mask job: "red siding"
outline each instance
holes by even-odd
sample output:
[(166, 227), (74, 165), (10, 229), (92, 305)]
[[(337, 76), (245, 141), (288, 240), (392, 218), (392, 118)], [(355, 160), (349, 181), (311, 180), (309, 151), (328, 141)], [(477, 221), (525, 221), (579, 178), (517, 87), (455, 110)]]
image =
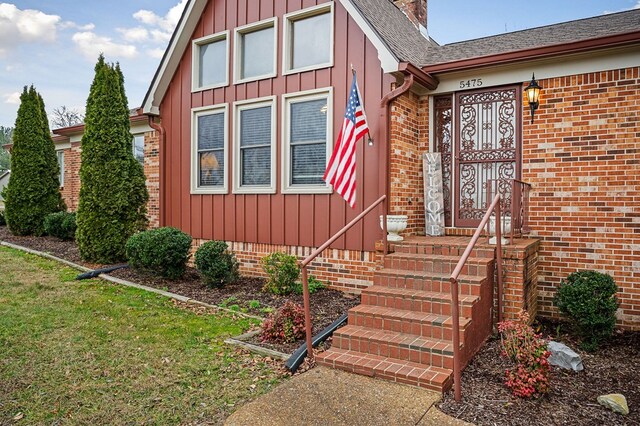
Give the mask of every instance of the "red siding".
[[(378, 176), (385, 144), (377, 133), (381, 99), (391, 88), (392, 77), (383, 74), (376, 50), (339, 2), (335, 3), (335, 44), (334, 67), (282, 77), (283, 14), (327, 2), (321, 0), (259, 1), (257, 7), (248, 7), (246, 0), (210, 0), (191, 39), (231, 29), (229, 75), (232, 80), (234, 43), (233, 32), (234, 27), (278, 16), (278, 76), (274, 78), (191, 93), (191, 46), (186, 50), (161, 106), (162, 121), (167, 133), (167, 147), (163, 165), (166, 175), (164, 225), (178, 227), (196, 238), (300, 246), (319, 246), (383, 193)], [(339, 195), (281, 195), (281, 95), (300, 91), (333, 86), (334, 90), (334, 142), (340, 129), (351, 81), (350, 63), (357, 69), (374, 146), (370, 147), (363, 141), (359, 142), (357, 154), (358, 205), (356, 209), (350, 209)], [(235, 195), (231, 193), (233, 172), (232, 149), (233, 137), (232, 102), (260, 97), (277, 94), (277, 168), (276, 195)], [(190, 195), (190, 171), (191, 109), (220, 103), (229, 103), (229, 146), (227, 162), (229, 169), (229, 195)], [(373, 250), (375, 240), (381, 238), (377, 215), (373, 213), (334, 244), (334, 248)]]

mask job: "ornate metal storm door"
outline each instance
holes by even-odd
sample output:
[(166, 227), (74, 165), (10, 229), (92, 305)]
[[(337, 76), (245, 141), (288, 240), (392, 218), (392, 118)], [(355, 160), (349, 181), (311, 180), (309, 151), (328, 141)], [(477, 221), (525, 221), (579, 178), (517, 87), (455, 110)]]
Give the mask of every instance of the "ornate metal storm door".
[(510, 206), (511, 179), (520, 179), (521, 137), (520, 125), (521, 119), (520, 87), (508, 87), (497, 89), (456, 93), (455, 112), (455, 155), (454, 225), (458, 227), (474, 227), (478, 225), (488, 206), (487, 192), (490, 185), (492, 194), (495, 194), (495, 181), (504, 198), (503, 206)]

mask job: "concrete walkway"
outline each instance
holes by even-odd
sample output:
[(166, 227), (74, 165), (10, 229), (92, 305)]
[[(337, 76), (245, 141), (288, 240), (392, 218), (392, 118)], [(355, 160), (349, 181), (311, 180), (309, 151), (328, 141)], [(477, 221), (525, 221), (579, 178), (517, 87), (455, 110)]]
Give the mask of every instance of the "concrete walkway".
[(442, 398), (439, 393), (404, 385), (321, 367), (317, 367), (301, 375), (296, 376), (279, 386), (271, 392), (240, 408), (226, 422), (226, 426), (327, 425), (458, 425), (470, 425), (447, 416), (432, 406)]

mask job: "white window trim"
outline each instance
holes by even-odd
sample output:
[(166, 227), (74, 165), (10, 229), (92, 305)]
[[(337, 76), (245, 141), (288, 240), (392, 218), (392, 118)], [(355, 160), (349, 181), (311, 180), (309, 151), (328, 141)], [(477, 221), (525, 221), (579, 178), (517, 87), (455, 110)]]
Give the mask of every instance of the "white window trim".
[[(234, 132), (233, 165), (233, 193), (238, 194), (272, 194), (276, 193), (276, 158), (277, 154), (276, 147), (276, 121), (277, 117), (276, 104), (276, 96), (265, 97), (242, 101), (234, 102), (234, 122), (233, 120)], [(241, 186), (240, 143), (240, 113), (244, 110), (257, 108), (267, 106), (271, 106), (271, 151), (270, 180), (271, 182), (269, 186)]]
[[(282, 74), (286, 75), (319, 69), (330, 67), (334, 66), (334, 50), (335, 24), (334, 3), (331, 2), (311, 7), (298, 11), (283, 15), (283, 33)], [(324, 13), (328, 11), (331, 16), (330, 43), (330, 59), (328, 62), (299, 68), (288, 68), (291, 63), (291, 48), (290, 43), (292, 22)]]
[[(238, 84), (276, 77), (277, 75), (277, 61), (278, 39), (278, 30), (277, 17), (275, 17), (239, 27), (234, 30), (234, 84)], [(243, 79), (241, 78), (242, 64), (242, 48), (243, 50), (242, 35), (268, 28), (273, 26), (274, 32), (274, 37), (273, 68), (273, 72)]]
[(301, 102), (319, 99), (327, 98), (327, 131), (326, 154), (326, 164), (329, 160), (333, 149), (333, 115), (334, 111), (333, 100), (333, 87), (324, 88), (286, 94), (282, 96), (282, 163), (281, 161), (282, 180), (281, 191), (285, 194), (329, 194), (333, 192), (332, 188), (329, 184), (313, 185), (290, 185), (290, 169), (291, 165), (289, 161), (290, 155), (289, 127), (290, 123), (289, 119), (290, 113), (289, 107), (290, 103), (297, 101)]
[[(226, 103), (217, 105), (195, 108), (191, 109), (191, 172), (191, 194), (228, 194), (228, 175), (229, 171), (228, 150), (228, 113), (229, 107)], [(224, 115), (224, 130), (223, 153), (223, 157), (225, 161), (223, 175), (223, 185), (218, 187), (210, 187), (206, 186), (202, 187), (199, 185), (198, 162), (198, 137), (197, 118), (202, 115), (207, 115), (213, 113), (220, 113), (221, 111)]]
[(141, 136), (143, 139), (143, 162), (139, 164), (144, 165), (144, 161), (145, 157), (144, 153), (145, 141), (145, 134), (143, 133), (134, 133), (136, 134), (132, 134), (133, 138), (132, 145), (132, 151), (134, 158), (135, 158), (137, 162), (138, 160), (136, 157), (136, 149), (135, 138)]
[[(217, 88), (229, 86), (229, 43), (230, 31), (226, 30), (221, 32), (192, 40), (192, 93)], [(225, 55), (225, 81), (217, 84), (203, 86), (198, 86), (199, 80), (200, 56), (199, 54), (200, 46), (221, 40), (225, 40), (226, 44)]]
[(58, 160), (58, 156), (61, 154), (62, 155), (62, 159), (61, 164), (58, 162), (60, 170), (59, 171), (59, 184), (60, 188), (64, 188), (65, 178), (64, 173), (65, 175), (65, 153), (64, 149), (59, 149), (61, 150), (56, 150), (56, 160)]

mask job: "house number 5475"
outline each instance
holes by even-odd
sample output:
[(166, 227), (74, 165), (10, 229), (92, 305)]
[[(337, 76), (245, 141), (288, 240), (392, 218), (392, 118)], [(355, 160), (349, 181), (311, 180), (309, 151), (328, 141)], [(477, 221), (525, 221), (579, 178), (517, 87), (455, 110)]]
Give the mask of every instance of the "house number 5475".
[(467, 88), (480, 87), (484, 84), (483, 83), (481, 78), (476, 78), (472, 79), (466, 80), (461, 80), (459, 83), (459, 87), (462, 89)]

